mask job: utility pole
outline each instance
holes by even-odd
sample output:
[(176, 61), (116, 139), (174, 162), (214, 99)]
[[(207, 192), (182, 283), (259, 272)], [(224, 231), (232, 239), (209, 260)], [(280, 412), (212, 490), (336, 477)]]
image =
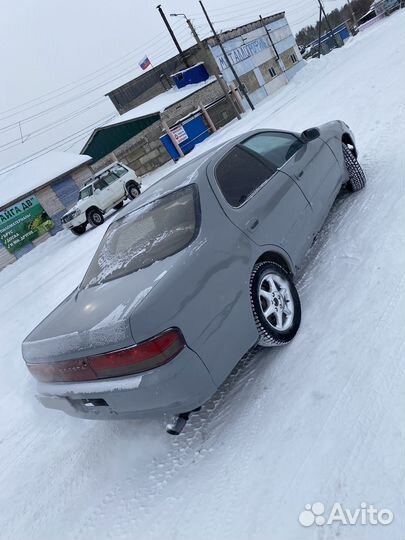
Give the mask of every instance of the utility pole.
[(265, 30), (270, 42), (276, 56), (277, 61), (279, 61), (280, 57), (278, 52), (273, 41), (270, 33), (265, 24), (263, 19), (261, 15), (260, 16), (260, 20), (262, 25)]
[(340, 46), (338, 42), (331, 26), (328, 18), (321, 0), (318, 0), (319, 5), (321, 10), (323, 14), (329, 29), (335, 42), (337, 48), (341, 47)]
[(24, 143), (24, 139), (22, 130), (21, 121), (18, 122), (18, 123), (20, 134), (21, 139), (21, 143)]
[(165, 14), (160, 4), (156, 8), (159, 12), (164, 22), (176, 47), (186, 66), (186, 67), (190, 67), (186, 56), (181, 48), (179, 43), (175, 35), (173, 30), (170, 25), (169, 21), (167, 19)]
[(204, 55), (206, 64), (209, 68), (212, 74), (213, 73), (223, 92), (225, 97), (232, 107), (238, 120), (242, 119), (237, 106), (229, 93), (229, 89), (226, 83), (220, 74), (219, 69), (215, 61), (211, 55), (207, 50), (201, 40), (191, 20), (184, 14), (176, 14), (174, 13), (169, 16), (182, 16), (185, 18), (190, 30), (200, 49)]
[(265, 30), (272, 47), (276, 56), (276, 58), (278, 65), (282, 72), (284, 76), (285, 77), (286, 77), (285, 72), (285, 67), (283, 61), (282, 61), (273, 41), (271, 34), (266, 25), (263, 19), (262, 15), (260, 15), (260, 20), (262, 25)]
[(232, 64), (230, 60), (217, 33), (216, 32), (214, 27), (203, 4), (202, 0), (199, 0), (200, 5), (208, 22), (216, 40), (218, 44), (221, 49), (222, 53), (228, 64), (236, 81), (238, 82), (239, 87), (244, 95), (252, 111), (255, 109), (254, 105), (250, 99), (249, 95), (241, 81)]
[(348, 0), (347, 4), (349, 8), (353, 21), (355, 27), (359, 26), (358, 25), (357, 19), (354, 12), (351, 2), (351, 0)]
[(320, 7), (319, 14), (319, 28), (318, 47), (318, 58), (322, 57), (321, 56), (321, 39), (322, 33), (321, 29), (322, 23), (322, 11)]

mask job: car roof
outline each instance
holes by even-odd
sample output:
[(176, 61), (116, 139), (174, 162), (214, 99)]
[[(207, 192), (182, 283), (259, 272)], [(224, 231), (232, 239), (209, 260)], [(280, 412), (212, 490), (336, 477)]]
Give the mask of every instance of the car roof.
[[(287, 130), (262, 128), (245, 132), (219, 144), (178, 167), (160, 179), (142, 192), (142, 195), (134, 200), (118, 213), (114, 220), (119, 219), (139, 208), (175, 190), (190, 184), (208, 181), (206, 171), (210, 164), (222, 158), (231, 148), (255, 134), (266, 132), (293, 133)], [(294, 133), (297, 137), (298, 134)]]
[(102, 169), (94, 173), (94, 176), (98, 176), (103, 173), (107, 171), (112, 167), (118, 165), (124, 166), (126, 169), (125, 165), (118, 161), (114, 161), (116, 162), (111, 163)]
[(202, 181), (208, 181), (205, 172), (209, 164), (223, 156), (232, 147), (248, 137), (252, 134), (264, 131), (264, 130), (249, 131), (221, 143), (183, 164), (160, 179), (142, 192), (142, 195), (134, 200), (129, 204), (117, 215), (116, 220), (151, 202), (163, 196), (180, 188), (193, 183), (197, 184)]
[(85, 182), (85, 183), (80, 189), (80, 191), (82, 191), (94, 183), (95, 179), (93, 179), (95, 178), (91, 179)]
[(80, 191), (88, 186), (92, 184), (98, 179), (97, 177), (101, 174), (109, 170), (111, 167), (117, 165), (126, 166), (121, 163), (122, 162), (116, 161), (112, 163), (100, 170), (94, 173), (94, 175), (84, 182), (84, 183)]

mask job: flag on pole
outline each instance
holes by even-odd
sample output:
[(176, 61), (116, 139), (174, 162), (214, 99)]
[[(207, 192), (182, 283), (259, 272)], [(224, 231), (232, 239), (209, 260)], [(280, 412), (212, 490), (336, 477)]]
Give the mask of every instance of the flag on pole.
[(151, 62), (147, 56), (146, 56), (139, 62), (139, 66), (140, 66), (142, 70), (146, 70), (149, 66), (152, 66)]

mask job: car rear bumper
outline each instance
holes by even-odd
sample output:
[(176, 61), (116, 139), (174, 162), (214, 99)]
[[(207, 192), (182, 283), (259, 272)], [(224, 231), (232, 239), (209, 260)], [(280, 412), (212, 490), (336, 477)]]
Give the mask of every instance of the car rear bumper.
[(37, 398), (45, 407), (62, 411), (70, 415), (87, 419), (128, 419), (167, 413), (178, 414), (195, 409), (209, 399), (216, 389), (215, 385), (206, 367), (197, 355), (186, 347), (176, 358), (167, 364), (156, 369), (129, 377), (79, 383), (38, 383), (38, 392)]

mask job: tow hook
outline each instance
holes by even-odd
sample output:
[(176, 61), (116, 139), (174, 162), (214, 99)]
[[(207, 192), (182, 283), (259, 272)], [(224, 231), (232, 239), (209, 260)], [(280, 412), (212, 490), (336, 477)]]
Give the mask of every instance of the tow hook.
[(174, 418), (172, 423), (167, 424), (166, 428), (166, 432), (171, 435), (180, 435), (189, 419), (191, 413), (199, 411), (202, 408), (200, 407), (188, 412), (180, 414)]

